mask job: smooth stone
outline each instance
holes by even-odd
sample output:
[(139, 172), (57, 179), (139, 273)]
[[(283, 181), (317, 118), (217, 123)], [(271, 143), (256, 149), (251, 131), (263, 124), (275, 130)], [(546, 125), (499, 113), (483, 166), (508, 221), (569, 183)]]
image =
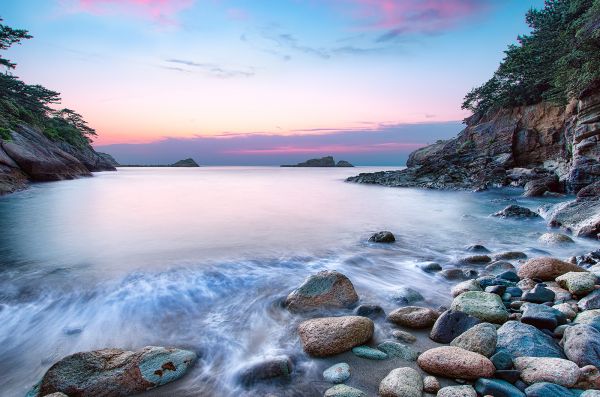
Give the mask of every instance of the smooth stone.
[(338, 384), (326, 390), (323, 397), (367, 397), (366, 393), (358, 389), (342, 384)]
[(419, 265), (419, 268), (424, 271), (427, 272), (438, 272), (442, 270), (442, 268), (440, 264), (434, 262), (430, 262), (428, 263), (427, 263)]
[(506, 292), (507, 293), (511, 295), (511, 297), (521, 297), (523, 293), (522, 289), (518, 287), (507, 287)]
[(554, 301), (555, 293), (541, 284), (539, 284), (529, 291), (524, 292), (521, 298), (522, 300), (533, 303), (541, 303), (550, 302)]
[(491, 262), (493, 260), (487, 255), (473, 255), (471, 256), (465, 257), (460, 259), (459, 262), (463, 264), (483, 264)]
[(566, 357), (581, 367), (588, 365), (592, 365), (600, 369), (600, 331), (589, 325), (585, 324), (579, 324), (568, 328), (565, 330), (562, 342)]
[(556, 233), (543, 233), (538, 239), (539, 242), (548, 245), (557, 245), (572, 244), (575, 242), (570, 237), (564, 234)]
[(435, 342), (447, 344), (460, 335), (482, 321), (479, 319), (464, 312), (453, 310), (449, 310), (444, 312), (443, 312), (434, 324), (429, 337)]
[(328, 368), (323, 372), (323, 376), (325, 380), (331, 383), (335, 383), (336, 384), (344, 382), (350, 378), (350, 366), (346, 363), (338, 363)]
[(385, 341), (378, 345), (377, 348), (382, 351), (386, 353), (388, 357), (393, 358), (400, 358), (406, 361), (415, 361), (420, 353), (409, 346), (396, 342), (389, 341)]
[(550, 281), (549, 282), (545, 282), (547, 288), (553, 292), (555, 293), (554, 303), (559, 303), (568, 301), (573, 299), (572, 295), (568, 290), (564, 289), (558, 285), (558, 283)]
[(439, 313), (429, 308), (413, 306), (407, 306), (394, 310), (388, 315), (387, 320), (395, 324), (410, 328), (418, 329), (431, 327), (435, 322), (439, 316)]
[(424, 352), (418, 357), (417, 362), (420, 368), (429, 373), (434, 375), (438, 375), (450, 378), (471, 379), (476, 379), (482, 377), (492, 377), (495, 369), (491, 361), (486, 356), (453, 346), (444, 346), (431, 349)]
[(510, 370), (513, 366), (513, 360), (511, 354), (505, 351), (501, 350), (492, 355), (490, 359), (494, 365), (497, 370)]
[(421, 397), (424, 388), (423, 381), (420, 374), (415, 369), (407, 367), (402, 368), (397, 368), (392, 370), (388, 374), (381, 382), (379, 386), (379, 396), (384, 397)]
[(508, 287), (511, 286), (516, 286), (515, 282), (510, 281), (496, 277), (490, 276), (485, 276), (477, 279), (483, 289), (484, 288), (491, 286), (504, 286)]
[(329, 317), (317, 318), (304, 321), (298, 326), (298, 330), (303, 346), (305, 352), (312, 356), (319, 357), (324, 357), (338, 354), (352, 349), (353, 347), (361, 345), (370, 340), (373, 335), (374, 329), (373, 321), (365, 317), (357, 316), (343, 316), (341, 317)]
[(535, 212), (531, 211), (530, 209), (513, 204), (508, 206), (502, 210), (492, 214), (492, 216), (506, 218), (540, 218), (540, 215)]
[(475, 244), (473, 245), (467, 246), (465, 249), (466, 251), (480, 253), (490, 253), (491, 251), (484, 246), (480, 244)]
[(392, 232), (386, 231), (382, 231), (376, 233), (372, 235), (369, 239), (370, 242), (381, 243), (392, 243), (396, 241), (395, 237)]
[(437, 394), (437, 397), (477, 397), (477, 393), (473, 387), (469, 385), (464, 385), (462, 386), (448, 386), (440, 389)]
[(593, 291), (581, 299), (579, 301), (577, 305), (581, 311), (587, 310), (600, 309), (600, 289), (598, 289)]
[(539, 258), (528, 259), (518, 270), (518, 276), (522, 279), (526, 278), (539, 279), (545, 281), (553, 280), (562, 275), (569, 272), (585, 272), (585, 270), (576, 265), (551, 257), (537, 257)]
[(451, 296), (455, 297), (465, 292), (472, 291), (482, 291), (482, 289), (478, 281), (476, 280), (466, 280), (452, 287), (451, 292)]
[(514, 359), (514, 365), (517, 370), (521, 371), (521, 379), (528, 384), (532, 384), (542, 382), (549, 382), (570, 388), (576, 384), (581, 374), (581, 371), (576, 363), (565, 359), (544, 357), (518, 357)]
[(514, 270), (516, 268), (510, 262), (502, 261), (497, 261), (490, 264), (485, 267), (485, 271), (493, 275), (496, 275), (506, 271)]
[(597, 320), (600, 316), (600, 309), (592, 309), (594, 310), (589, 310), (578, 313), (574, 320), (572, 321), (575, 323), (579, 323), (583, 324), (592, 323), (596, 318)]
[(496, 348), (497, 338), (497, 334), (496, 327), (489, 323), (481, 323), (471, 328), (456, 338), (451, 343), (451, 345), (462, 348), (466, 350), (481, 354), (486, 357), (490, 357), (494, 352)]
[(515, 321), (508, 321), (497, 330), (498, 341), (497, 342), (497, 351), (505, 351), (510, 354), (513, 358), (522, 356), (537, 357), (551, 357), (564, 358), (562, 350), (556, 341), (551, 337), (533, 326)]
[(506, 290), (507, 287), (503, 285), (493, 285), (485, 288), (485, 292), (492, 293), (497, 295), (502, 296)]
[(424, 297), (417, 291), (412, 288), (404, 286), (400, 286), (391, 296), (392, 300), (399, 304), (405, 305), (409, 305), (419, 301), (423, 301)]
[(392, 336), (406, 343), (412, 343), (416, 342), (417, 338), (413, 335), (408, 332), (399, 330), (396, 330), (392, 332)]
[(508, 313), (499, 296), (485, 292), (469, 291), (460, 295), (453, 300), (451, 307), (452, 310), (461, 311), (478, 318), (482, 321), (503, 324), (508, 318)]
[(525, 397), (524, 393), (512, 384), (504, 380), (493, 379), (485, 378), (481, 378), (477, 380), (474, 386), (476, 391), (482, 396), (489, 395), (496, 397)]
[(495, 372), (495, 378), (503, 380), (512, 384), (515, 384), (520, 378), (520, 371), (516, 370), (498, 370), (498, 368)]
[(554, 330), (559, 325), (564, 325), (567, 321), (566, 316), (561, 311), (541, 304), (527, 303), (522, 306), (523, 314), (521, 318), (521, 322), (527, 324), (535, 326), (536, 328), (543, 329)]
[(363, 358), (373, 360), (384, 360), (388, 358), (388, 356), (385, 352), (363, 345), (364, 346), (359, 346), (352, 348), (352, 352), (357, 356)]
[(474, 278), (470, 276), (472, 272), (468, 270), (465, 270), (457, 268), (451, 268), (449, 269), (445, 269), (440, 272), (440, 275), (449, 280), (463, 280), (471, 278)]
[(494, 255), (494, 259), (497, 260), (514, 260), (525, 259), (528, 257), (525, 253), (517, 251), (507, 251), (509, 252), (505, 252), (499, 253)]
[(441, 386), (437, 378), (433, 376), (425, 376), (423, 379), (423, 386), (424, 384), (423, 391), (431, 394), (435, 394), (440, 390)]
[(370, 318), (375, 319), (386, 315), (382, 307), (377, 305), (359, 305), (355, 310), (355, 315)]
[(27, 396), (44, 396), (58, 392), (66, 392), (70, 395), (76, 395), (82, 397), (102, 396), (113, 397), (138, 394), (176, 380), (183, 376), (196, 360), (196, 354), (190, 351), (170, 348), (149, 346), (136, 351), (127, 351), (119, 349), (105, 349), (93, 351), (76, 353), (66, 357), (56, 363), (47, 371), (37, 386)]
[(511, 270), (509, 270), (501, 273), (496, 276), (498, 278), (504, 279), (509, 281), (516, 282), (520, 281), (520, 279), (516, 272)]
[(318, 309), (322, 309), (347, 308), (353, 306), (359, 299), (352, 283), (346, 276), (336, 271), (323, 271), (310, 276), (304, 281), (302, 285), (288, 295), (285, 302), (286, 307), (293, 312), (305, 312)]
[(596, 275), (592, 273), (574, 272), (568, 272), (556, 278), (556, 282), (563, 288), (567, 289), (570, 293), (579, 296), (585, 296), (590, 292), (594, 290), (597, 279)]
[(540, 382), (542, 383), (537, 383), (530, 386), (525, 389), (525, 393), (526, 397), (575, 397), (573, 393), (569, 389), (559, 385), (551, 383), (545, 382)]
[(289, 356), (277, 356), (250, 365), (240, 371), (239, 376), (240, 383), (246, 386), (249, 386), (261, 381), (269, 380), (278, 378), (285, 379), (290, 379), (293, 368), (293, 364)]

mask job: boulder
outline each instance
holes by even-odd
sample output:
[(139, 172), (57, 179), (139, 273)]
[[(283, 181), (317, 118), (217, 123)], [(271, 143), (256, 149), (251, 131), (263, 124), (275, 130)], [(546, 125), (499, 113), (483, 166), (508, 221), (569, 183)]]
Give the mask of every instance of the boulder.
[(149, 346), (137, 351), (128, 351), (117, 349), (107, 349), (77, 353), (66, 357), (56, 363), (47, 371), (38, 385), (28, 393), (27, 397), (40, 397), (57, 392), (61, 392), (71, 396), (90, 397), (95, 396), (118, 397), (138, 394), (176, 380), (183, 376), (196, 360), (196, 354), (190, 351), (170, 348)]
[(508, 218), (540, 218), (540, 215), (534, 212), (527, 208), (516, 205), (512, 205), (508, 206), (502, 210), (493, 214), (493, 216), (497, 217)]
[(556, 245), (573, 244), (574, 242), (570, 237), (564, 234), (556, 233), (543, 233), (538, 239), (539, 242), (546, 245)]
[(448, 386), (440, 389), (437, 394), (437, 397), (477, 397), (477, 393), (473, 387), (469, 385), (464, 385), (462, 386)]
[(482, 321), (503, 324), (508, 318), (508, 313), (499, 296), (497, 295), (484, 292), (470, 291), (457, 296), (453, 301), (451, 307), (452, 310), (461, 311), (478, 318)]
[(424, 388), (423, 381), (420, 374), (414, 368), (403, 367), (405, 368), (397, 368), (389, 372), (381, 382), (379, 386), (379, 396), (384, 397), (421, 397)]
[(600, 288), (590, 293), (581, 299), (579, 301), (577, 305), (581, 311), (588, 310), (600, 309)]
[(492, 377), (495, 369), (491, 361), (483, 355), (476, 353), (454, 346), (445, 346), (434, 348), (426, 351), (418, 357), (417, 362), (420, 368), (431, 374), (438, 375), (450, 378), (469, 379), (476, 379), (482, 377)]
[(526, 183), (524, 187), (524, 191), (523, 196), (530, 197), (539, 197), (543, 196), (547, 192), (556, 192), (560, 193), (563, 189), (556, 175), (552, 175), (532, 180)]
[(303, 312), (325, 308), (347, 308), (353, 306), (358, 300), (358, 296), (351, 281), (344, 275), (336, 271), (321, 271), (319, 273), (309, 276), (300, 287), (290, 293), (284, 303), (291, 312)]
[(357, 316), (345, 316), (341, 317), (329, 317), (317, 318), (304, 321), (299, 325), (298, 330), (305, 352), (312, 356), (319, 357), (323, 357), (335, 355), (352, 349), (353, 347), (361, 345), (371, 339), (374, 331), (374, 326), (373, 321), (365, 317)]
[(409, 346), (408, 346), (401, 343), (389, 341), (385, 341), (378, 345), (378, 349), (386, 353), (388, 357), (393, 358), (400, 358), (406, 361), (415, 361), (420, 353)]
[(566, 357), (581, 367), (589, 365), (600, 367), (600, 331), (589, 325), (585, 324), (578, 324), (565, 329), (562, 343)]
[(263, 381), (275, 379), (290, 379), (293, 368), (292, 360), (287, 356), (279, 356), (266, 359), (249, 365), (245, 368), (241, 370), (238, 376), (241, 384), (245, 386), (250, 386), (256, 383)]
[(539, 382), (541, 383), (536, 383), (530, 386), (525, 389), (525, 393), (527, 397), (575, 397), (575, 394), (571, 393), (569, 389), (559, 385), (551, 383), (545, 382)]
[(370, 242), (381, 243), (392, 243), (396, 241), (395, 237), (392, 232), (386, 231), (383, 231), (375, 233), (369, 239)]
[(562, 275), (569, 272), (585, 272), (585, 270), (576, 265), (553, 258), (549, 257), (537, 257), (539, 258), (528, 259), (518, 270), (518, 274), (520, 278), (527, 278), (545, 280), (553, 280)]
[(489, 323), (481, 323), (471, 328), (456, 338), (451, 343), (451, 345), (489, 357), (495, 352), (497, 340), (497, 334), (496, 327)]
[(594, 309), (592, 310), (588, 310), (581, 312), (577, 315), (573, 321), (574, 323), (583, 324), (588, 324), (593, 325), (591, 324), (600, 318), (600, 309)]
[(424, 298), (419, 292), (412, 288), (405, 286), (399, 286), (396, 291), (392, 294), (391, 299), (395, 302), (402, 305), (409, 305), (424, 300)]
[(481, 378), (474, 384), (475, 389), (479, 395), (485, 396), (508, 397), (525, 397), (524, 393), (512, 384), (504, 380)]
[(554, 292), (542, 284), (537, 284), (530, 290), (523, 293), (521, 299), (524, 301), (532, 303), (538, 303), (553, 302), (556, 296)]
[(472, 291), (483, 291), (478, 281), (476, 280), (466, 280), (456, 285), (451, 289), (451, 293), (453, 297), (455, 297), (465, 292)]
[(572, 294), (579, 296), (583, 296), (594, 290), (597, 279), (596, 275), (592, 273), (586, 272), (568, 272), (556, 278), (556, 282), (562, 287), (568, 290)]
[(338, 363), (328, 368), (323, 372), (323, 376), (325, 380), (331, 383), (335, 383), (336, 384), (344, 382), (350, 378), (350, 366), (346, 363)]
[(414, 329), (425, 328), (431, 327), (435, 322), (439, 316), (439, 313), (429, 308), (413, 306), (407, 306), (395, 310), (388, 315), (387, 319), (392, 323)]
[(513, 358), (525, 356), (532, 357), (551, 357), (564, 358), (562, 350), (555, 340), (550, 336), (544, 333), (533, 326), (515, 321), (508, 321), (497, 330), (497, 351), (505, 351), (510, 354)]
[(551, 210), (548, 224), (552, 227), (560, 227), (570, 232), (579, 237), (587, 237), (596, 238), (600, 232), (600, 200), (597, 196), (590, 198), (582, 198), (570, 202), (557, 204), (555, 208)]
[(338, 384), (326, 390), (323, 397), (367, 397), (366, 393), (358, 389), (342, 384)]
[(580, 368), (573, 362), (565, 359), (544, 357), (518, 357), (514, 359), (515, 369), (521, 371), (521, 379), (528, 384), (532, 384), (542, 382), (550, 382), (570, 388), (576, 384), (581, 374)]
[(532, 325), (540, 329), (547, 329), (551, 331), (555, 329), (559, 325), (566, 324), (567, 320), (566, 316), (561, 311), (541, 304), (527, 303), (522, 306), (523, 314), (521, 318), (521, 323)]
[(481, 322), (479, 319), (464, 312), (453, 310), (450, 310), (443, 312), (434, 324), (429, 337), (435, 342), (447, 344), (470, 328)]

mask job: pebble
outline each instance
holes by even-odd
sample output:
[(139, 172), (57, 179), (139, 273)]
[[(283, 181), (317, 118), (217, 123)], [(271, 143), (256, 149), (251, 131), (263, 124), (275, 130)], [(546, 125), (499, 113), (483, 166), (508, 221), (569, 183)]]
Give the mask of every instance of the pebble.
[(497, 370), (508, 370), (513, 367), (513, 363), (512, 356), (508, 352), (501, 350), (492, 355), (490, 359), (494, 365)]
[(385, 316), (385, 313), (382, 307), (377, 305), (359, 305), (355, 310), (355, 315), (369, 318), (374, 319)]
[(388, 355), (384, 352), (380, 350), (376, 349), (363, 345), (364, 346), (359, 346), (352, 348), (352, 352), (357, 356), (363, 358), (373, 360), (384, 360), (388, 358)]
[(477, 393), (473, 387), (469, 385), (464, 385), (462, 386), (448, 386), (441, 389), (437, 392), (437, 397), (477, 397)]
[(440, 390), (441, 386), (437, 378), (433, 376), (426, 376), (424, 377), (423, 382), (424, 386), (423, 391), (427, 393), (435, 394)]
[(350, 366), (346, 363), (338, 363), (328, 368), (323, 372), (323, 376), (325, 380), (331, 383), (335, 383), (335, 384), (344, 382), (350, 378)]
[(413, 335), (408, 332), (400, 330), (396, 330), (392, 332), (392, 336), (406, 343), (412, 343), (416, 342), (417, 338)]
[(496, 277), (499, 278), (514, 282), (518, 282), (521, 280), (520, 279), (516, 272), (511, 270), (508, 270), (497, 275)]

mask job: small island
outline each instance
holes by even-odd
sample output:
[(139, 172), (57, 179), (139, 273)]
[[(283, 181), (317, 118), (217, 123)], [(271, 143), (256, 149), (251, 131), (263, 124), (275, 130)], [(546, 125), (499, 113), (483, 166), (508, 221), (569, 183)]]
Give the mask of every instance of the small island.
[(299, 163), (295, 165), (281, 165), (281, 167), (354, 167), (352, 164), (345, 160), (341, 160), (336, 163), (332, 156), (328, 156), (318, 159), (310, 159), (304, 162)]
[(196, 167), (200, 167), (200, 166), (195, 160), (191, 158), (187, 158), (187, 159), (180, 160), (172, 164), (163, 165), (120, 165), (120, 167), (163, 167), (167, 168), (172, 167), (189, 167), (187, 168)]

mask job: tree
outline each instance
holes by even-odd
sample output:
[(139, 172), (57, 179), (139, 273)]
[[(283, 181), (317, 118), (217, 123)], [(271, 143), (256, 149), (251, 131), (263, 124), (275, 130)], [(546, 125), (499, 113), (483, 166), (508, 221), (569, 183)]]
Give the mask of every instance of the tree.
[[(14, 44), (19, 44), (23, 40), (32, 38), (32, 36), (28, 34), (28, 30), (18, 29), (14, 29), (5, 25), (0, 23), (0, 50), (6, 50)], [(0, 65), (4, 66), (8, 69), (14, 69), (16, 65), (8, 60), (0, 56)], [(4, 21), (0, 17), (0, 22)]]

